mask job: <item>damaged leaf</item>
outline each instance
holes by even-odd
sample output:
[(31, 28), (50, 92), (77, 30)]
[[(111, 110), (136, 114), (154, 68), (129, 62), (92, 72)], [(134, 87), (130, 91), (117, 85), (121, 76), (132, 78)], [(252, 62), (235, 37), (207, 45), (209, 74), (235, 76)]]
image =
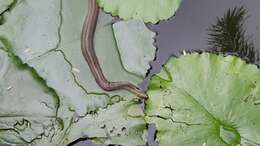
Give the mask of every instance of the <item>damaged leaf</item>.
[[(108, 105), (108, 107), (100, 110), (95, 113), (86, 116), (79, 120), (79, 122), (74, 124), (71, 128), (70, 132), (67, 136), (69, 141), (73, 141), (81, 137), (89, 137), (97, 143), (101, 143), (106, 145), (113, 144), (119, 144), (125, 146), (145, 146), (144, 140), (146, 137), (146, 124), (142, 115), (140, 116), (134, 116), (143, 112), (135, 109), (139, 109), (141, 107), (136, 107), (139, 103), (135, 101), (122, 101), (118, 103), (113, 105)], [(134, 109), (136, 111), (131, 111), (130, 115), (129, 111)], [(78, 132), (81, 131), (81, 133)]]
[[(4, 14), (6, 20), (4, 24), (0, 26), (0, 41), (5, 42), (4, 49), (9, 53), (15, 56), (34, 70), (36, 75), (44, 80), (46, 88), (53, 89), (59, 102), (56, 108), (55, 113), (56, 122), (62, 123), (60, 127), (53, 130), (46, 129), (46, 132), (53, 132), (44, 136), (31, 135), (34, 140), (31, 145), (61, 145), (66, 145), (80, 138), (92, 139), (103, 144), (125, 144), (129, 141), (131, 145), (145, 145), (144, 135), (146, 127), (143, 115), (138, 102), (135, 102), (135, 96), (125, 91), (105, 92), (97, 85), (82, 55), (80, 45), (81, 31), (83, 23), (87, 10), (87, 1), (79, 0), (70, 1), (66, 0), (57, 1), (55, 0), (38, 0), (37, 2), (33, 0), (18, 0), (14, 8), (10, 11)], [(95, 37), (95, 49), (104, 73), (110, 81), (129, 81), (136, 85), (142, 82), (143, 78), (124, 69), (121, 60), (121, 56), (118, 51), (112, 28), (112, 23), (113, 17), (102, 12), (100, 14)], [(96, 128), (105, 123), (108, 128), (118, 130), (122, 128), (124, 132), (107, 132), (107, 128)], [(14, 135), (15, 134), (1, 135), (0, 140)], [(17, 145), (23, 145), (25, 142), (17, 142)], [(59, 124), (53, 123), (54, 127)], [(15, 140), (20, 138), (14, 136)], [(10, 121), (14, 122), (13, 117)]]
[(160, 74), (154, 76), (150, 82), (148, 91), (149, 99), (146, 103), (146, 116), (148, 123), (155, 123), (158, 131), (157, 136), (157, 140), (160, 146), (178, 146), (182, 145), (189, 146), (202, 146), (206, 145), (213, 146), (233, 146), (237, 145), (246, 146), (256, 146), (260, 145), (260, 120), (259, 116), (260, 84), (260, 70), (254, 65), (247, 64), (239, 58), (231, 56), (224, 57), (224, 56), (207, 53), (197, 54), (199, 53), (193, 53), (176, 58), (172, 56), (166, 64)]

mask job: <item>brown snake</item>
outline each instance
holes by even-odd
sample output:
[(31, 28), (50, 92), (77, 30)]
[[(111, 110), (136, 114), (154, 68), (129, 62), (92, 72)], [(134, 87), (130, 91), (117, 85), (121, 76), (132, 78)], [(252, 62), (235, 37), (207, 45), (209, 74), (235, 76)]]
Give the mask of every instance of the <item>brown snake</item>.
[(88, 0), (88, 13), (85, 19), (85, 20), (82, 31), (81, 45), (83, 55), (97, 83), (100, 87), (106, 91), (120, 90), (121, 89), (126, 90), (136, 95), (141, 98), (147, 98), (147, 97), (139, 88), (132, 84), (128, 82), (109, 82), (106, 78), (103, 73), (94, 49), (94, 43), (93, 43), (95, 31), (96, 28), (99, 11), (99, 9), (97, 5), (96, 0)]

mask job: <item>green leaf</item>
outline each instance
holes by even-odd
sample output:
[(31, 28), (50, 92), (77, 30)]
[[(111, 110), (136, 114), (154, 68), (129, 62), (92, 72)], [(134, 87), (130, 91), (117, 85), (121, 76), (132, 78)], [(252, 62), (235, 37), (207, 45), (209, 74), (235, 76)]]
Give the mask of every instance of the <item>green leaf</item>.
[(124, 68), (130, 72), (134, 73), (144, 78), (149, 68), (150, 68), (149, 61), (153, 60), (155, 57), (156, 48), (153, 45), (154, 40), (152, 39), (155, 37), (155, 33), (150, 31), (141, 20), (131, 20), (129, 21), (121, 21), (113, 25), (113, 28), (119, 51), (122, 61)]
[[(106, 95), (89, 95), (80, 87), (75, 83), (73, 74), (71, 72), (71, 66), (64, 58), (63, 53), (56, 50), (60, 43), (60, 35), (59, 33), (62, 22), (61, 13), (61, 3), (59, 1), (51, 0), (42, 0), (35, 2), (34, 0), (28, 1), (18, 1), (18, 2), (13, 10), (6, 14), (6, 22), (0, 28), (2, 41), (3, 41), (10, 46), (5, 46), (7, 50), (20, 58), (24, 62), (28, 64), (29, 66), (34, 68), (38, 75), (44, 79), (45, 79), (47, 85), (55, 90), (59, 98), (59, 108), (56, 115), (62, 120), (64, 128), (63, 131), (56, 132), (52, 142), (54, 144), (64, 140), (62, 135), (66, 132), (65, 130), (71, 125), (71, 121), (75, 113), (79, 116), (83, 116), (88, 112), (100, 107), (106, 106), (108, 99)], [(91, 103), (91, 99), (95, 99)]]
[[(62, 125), (61, 124), (56, 116), (56, 112), (58, 107), (59, 102), (57, 96), (50, 89), (45, 86), (43, 81), (35, 76), (31, 69), (24, 65), (22, 65), (11, 57), (9, 57), (7, 53), (2, 50), (0, 50), (0, 116), (0, 145), (27, 145), (34, 142), (37, 138), (49, 137), (53, 136), (55, 130), (60, 129)], [(1, 43), (0, 48), (4, 47)]]
[(59, 42), (59, 37), (58, 33), (60, 24), (61, 23), (60, 14), (59, 7), (60, 9), (60, 2), (56, 0), (25, 0), (27, 1), (22, 0), (18, 0), (14, 8), (9, 12), (5, 13), (5, 23), (0, 27), (1, 37), (7, 39), (12, 46), (13, 52), (22, 59), (23, 62), (26, 62), (45, 53), (50, 50), (56, 48)]
[(164, 65), (163, 71), (159, 74), (153, 77), (150, 83), (148, 93), (149, 97), (146, 108), (147, 120), (150, 123), (155, 123), (158, 130), (157, 136), (157, 140), (160, 146), (178, 146), (182, 145), (189, 146), (200, 145), (219, 146), (234, 146), (238, 145), (247, 146), (256, 146), (260, 145), (260, 120), (259, 116), (260, 86), (260, 72), (255, 65), (247, 64), (239, 58), (231, 56), (224, 57), (220, 55), (205, 53), (200, 54), (194, 53), (177, 58), (173, 57)]
[[(55, 0), (26, 0), (19, 0), (13, 9), (4, 14), (6, 19), (5, 23), (0, 26), (0, 42), (4, 42), (4, 49), (11, 54), (18, 57), (21, 61), (34, 69), (36, 75), (44, 79), (46, 88), (51, 88), (56, 93), (59, 103), (55, 114), (58, 120), (62, 124), (61, 128), (56, 128), (52, 135), (48, 135), (44, 137), (35, 137), (31, 145), (66, 145), (79, 138), (88, 138), (104, 144), (125, 144), (129, 141), (131, 145), (145, 145), (144, 136), (146, 127), (143, 115), (140, 109), (139, 102), (135, 102), (135, 96), (126, 91), (105, 92), (96, 83), (82, 55), (80, 46), (81, 32), (83, 23), (87, 10), (87, 1), (79, 0), (70, 1), (66, 0), (57, 1)], [(99, 18), (97, 29), (95, 36), (95, 49), (104, 73), (109, 80), (114, 81), (129, 81), (136, 85), (142, 82), (143, 78), (124, 69), (121, 60), (122, 60), (117, 48), (112, 27), (112, 16), (101, 12)], [(111, 128), (119, 129), (125, 126), (124, 134), (107, 133), (107, 129), (99, 128), (101, 124), (105, 124)], [(0, 140), (9, 136), (0, 134)], [(55, 122), (53, 126), (58, 126)], [(108, 116), (107, 113), (114, 116)], [(136, 112), (140, 112), (140, 115)]]
[[(106, 145), (113, 144), (119, 144), (125, 146), (138, 146), (142, 145), (145, 146), (144, 140), (146, 137), (146, 124), (143, 117), (142, 112), (138, 106), (137, 108), (138, 102), (132, 101), (131, 102), (127, 101), (122, 101), (118, 103), (113, 105), (108, 105), (108, 108), (101, 109), (92, 115), (90, 114), (79, 120), (79, 122), (71, 127), (71, 132), (67, 136), (70, 142), (71, 141), (75, 140), (79, 137), (90, 137), (97, 143), (101, 143)], [(81, 133), (78, 132), (81, 131)]]
[[(64, 12), (63, 25), (61, 35), (66, 37), (61, 39), (61, 44), (59, 48), (64, 52), (66, 58), (71, 64), (76, 81), (86, 90), (91, 93), (106, 93), (112, 96), (117, 95), (126, 96), (132, 98), (134, 97), (127, 92), (123, 91), (106, 92), (99, 87), (96, 83), (82, 54), (80, 40), (81, 42), (81, 29), (85, 15), (85, 4), (80, 1), (69, 1), (63, 4), (68, 6), (63, 6)], [(125, 70), (122, 64), (121, 60), (122, 56), (120, 56), (114, 37), (112, 26), (112, 22), (113, 18), (109, 15), (101, 11), (98, 20), (95, 36), (95, 50), (101, 66), (103, 72), (109, 81), (129, 81), (136, 85), (142, 82), (143, 78)], [(71, 11), (68, 10), (72, 10), (75, 15), (70, 15)], [(72, 20), (76, 23), (71, 23)], [(77, 15), (77, 17), (73, 16)]]
[(167, 19), (174, 15), (181, 3), (181, 0), (97, 0), (98, 3), (100, 7), (103, 7), (105, 11), (110, 13), (114, 16), (118, 16), (126, 20), (133, 18), (136, 19), (140, 19), (144, 21), (144, 22), (148, 22), (157, 23), (158, 21)]

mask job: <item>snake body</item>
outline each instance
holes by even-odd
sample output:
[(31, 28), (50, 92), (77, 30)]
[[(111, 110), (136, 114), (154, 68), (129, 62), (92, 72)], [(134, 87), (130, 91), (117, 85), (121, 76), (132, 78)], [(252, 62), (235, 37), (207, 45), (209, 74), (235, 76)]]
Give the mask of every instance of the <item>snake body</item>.
[(94, 36), (98, 18), (99, 10), (96, 0), (88, 0), (88, 13), (85, 19), (82, 31), (81, 46), (83, 55), (94, 77), (96, 82), (103, 90), (108, 91), (118, 90), (123, 89), (121, 90), (126, 90), (136, 95), (141, 98), (147, 98), (147, 97), (139, 88), (132, 84), (128, 82), (109, 82), (104, 75), (100, 65), (94, 49)]

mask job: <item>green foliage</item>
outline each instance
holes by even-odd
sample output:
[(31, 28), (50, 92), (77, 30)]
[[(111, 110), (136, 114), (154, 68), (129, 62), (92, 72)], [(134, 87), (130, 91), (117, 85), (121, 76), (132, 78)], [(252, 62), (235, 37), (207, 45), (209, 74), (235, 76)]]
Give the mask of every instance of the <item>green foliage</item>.
[(118, 49), (121, 56), (122, 61), (124, 68), (130, 72), (134, 73), (143, 78), (145, 77), (148, 69), (150, 69), (149, 61), (153, 60), (155, 57), (156, 48), (153, 44), (155, 35), (155, 33), (150, 31), (141, 20), (130, 20), (128, 21), (122, 21), (114, 24), (113, 27), (114, 32), (117, 43)]
[(213, 146), (234, 146), (238, 145), (245, 146), (256, 146), (260, 145), (260, 120), (259, 116), (260, 86), (260, 70), (254, 65), (247, 64), (237, 57), (232, 56), (222, 57), (224, 56), (207, 53), (198, 54), (198, 53), (183, 55), (178, 58), (172, 57), (164, 66), (163, 70), (152, 78), (149, 84), (148, 94), (149, 98), (146, 103), (146, 118), (149, 123), (155, 123), (158, 131), (157, 136), (157, 140), (160, 146), (202, 146), (206, 145)]
[(181, 0), (97, 0), (98, 3), (100, 7), (104, 8), (105, 11), (110, 13), (114, 16), (118, 16), (126, 20), (131, 19), (140, 19), (146, 22), (156, 23), (160, 21), (160, 20), (164, 20), (169, 18), (175, 14), (181, 3)]
[[(80, 138), (86, 138), (106, 145), (113, 144), (120, 144), (126, 146), (137, 146), (145, 145), (144, 137), (146, 132), (146, 124), (144, 120), (144, 116), (139, 105), (140, 101), (136, 100), (137, 97), (130, 93), (125, 91), (121, 91), (107, 92), (101, 89), (96, 83), (81, 52), (81, 31), (84, 19), (87, 12), (87, 1), (79, 0), (36, 0), (17, 0), (15, 4), (5, 7), (6, 11), (2, 15), (5, 21), (0, 26), (0, 36), (1, 50), (7, 51), (10, 56), (4, 57), (4, 63), (0, 62), (0, 74), (5, 74), (0, 78), (2, 86), (0, 86), (0, 145), (30, 145), (35, 146), (48, 145), (53, 146), (62, 145), (66, 145)], [(125, 59), (121, 52), (117, 49), (117, 43), (122, 45), (121, 49), (127, 49), (124, 40), (116, 40), (112, 24), (113, 17), (100, 11), (95, 38), (95, 49), (104, 73), (110, 81), (129, 81), (136, 85), (142, 82), (144, 75), (138, 75), (130, 70), (126, 70), (123, 65), (128, 66), (131, 60)], [(138, 36), (131, 41), (135, 44), (138, 39), (148, 43), (143, 48), (132, 51), (128, 51), (128, 55), (135, 54), (149, 54), (154, 57), (154, 48), (152, 48), (152, 33), (147, 29), (142, 35), (150, 37), (144, 37)], [(9, 64), (25, 66), (22, 69), (28, 74), (20, 76), (20, 70), (9, 71), (5, 62), (10, 58), (14, 61)], [(117, 26), (116, 30), (127, 29), (133, 29), (133, 26), (145, 28), (143, 23), (137, 23), (128, 25), (122, 24)], [(147, 64), (151, 60), (147, 59), (142, 61), (145, 67), (141, 70), (146, 73)], [(10, 93), (5, 90), (12, 85), (14, 90)], [(19, 129), (15, 129), (13, 125), (18, 125)], [(19, 112), (24, 110), (24, 116)], [(40, 85), (38, 85), (38, 79), (40, 79)], [(21, 115), (20, 117), (15, 117), (15, 115)], [(120, 60), (125, 60), (123, 64)], [(137, 70), (140, 68), (131, 68)]]

